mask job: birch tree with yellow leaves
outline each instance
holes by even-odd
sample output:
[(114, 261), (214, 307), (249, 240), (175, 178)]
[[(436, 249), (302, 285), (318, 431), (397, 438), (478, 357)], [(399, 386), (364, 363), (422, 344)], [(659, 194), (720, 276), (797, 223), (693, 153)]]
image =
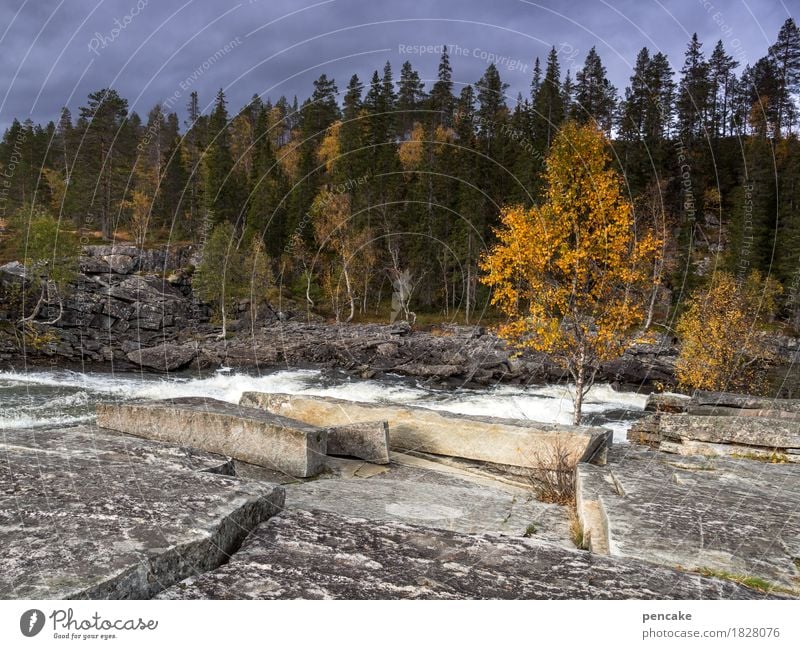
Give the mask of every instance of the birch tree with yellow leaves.
[(492, 301), (509, 319), (499, 329), (500, 336), (518, 350), (530, 349), (546, 353), (568, 371), (574, 382), (574, 424), (581, 424), (583, 400), (592, 385), (601, 363), (619, 356), (638, 334), (636, 327), (642, 323), (653, 282), (653, 266), (661, 243), (650, 231), (637, 238), (632, 205), (623, 194), (621, 176), (612, 169), (607, 140), (595, 126), (566, 123), (555, 138), (546, 163), (546, 189), (542, 203), (529, 209), (515, 205), (502, 210), (500, 227), (496, 229), (497, 244), (481, 259), (482, 281), (493, 290)]

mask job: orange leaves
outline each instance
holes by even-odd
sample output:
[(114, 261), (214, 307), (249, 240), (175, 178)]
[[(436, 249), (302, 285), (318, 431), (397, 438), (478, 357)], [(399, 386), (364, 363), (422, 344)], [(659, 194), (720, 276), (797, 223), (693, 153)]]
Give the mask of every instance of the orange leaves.
[(412, 171), (420, 168), (423, 159), (425, 134), (422, 125), (416, 121), (410, 134), (410, 138), (402, 143), (399, 148), (398, 153), (401, 164), (405, 171)]
[(676, 329), (681, 339), (681, 350), (676, 365), (676, 374), (681, 385), (709, 390), (744, 389), (754, 393), (763, 379), (759, 373), (769, 356), (756, 328), (764, 319), (763, 314), (773, 308), (781, 287), (772, 280), (764, 280), (754, 271), (742, 285), (729, 273), (716, 273), (709, 287), (694, 294), (687, 303), (688, 307), (678, 322)]
[(321, 143), (317, 153), (320, 162), (324, 164), (328, 173), (332, 173), (334, 165), (341, 153), (340, 136), (341, 122), (336, 120), (328, 129)]
[(497, 244), (482, 260), (483, 282), (493, 289), (492, 302), (511, 318), (501, 329), (501, 335), (516, 345), (563, 356), (564, 365), (570, 366), (578, 358), (602, 360), (620, 353), (631, 328), (640, 323), (643, 316), (645, 291), (652, 287), (652, 265), (661, 244), (651, 232), (638, 240), (635, 236), (632, 206), (623, 195), (620, 178), (611, 167), (605, 139), (593, 126), (580, 126), (570, 123), (564, 126), (554, 142), (547, 163), (547, 188), (543, 204), (530, 209), (514, 206), (505, 208), (501, 214), (501, 226), (496, 230)]

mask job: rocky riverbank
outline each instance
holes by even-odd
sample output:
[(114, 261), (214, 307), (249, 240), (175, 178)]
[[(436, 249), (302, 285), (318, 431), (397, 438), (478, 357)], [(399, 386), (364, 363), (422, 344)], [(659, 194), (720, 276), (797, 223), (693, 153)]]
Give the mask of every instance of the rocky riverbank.
[[(247, 301), (239, 304), (227, 338), (219, 339), (219, 329), (211, 321), (211, 309), (196, 298), (191, 288), (191, 267), (196, 261), (191, 247), (142, 251), (132, 246), (92, 246), (84, 248), (78, 277), (69, 296), (64, 300), (62, 317), (53, 325), (38, 323), (24, 335), (13, 323), (24, 312), (19, 297), (31, 284), (25, 268), (15, 262), (0, 267), (0, 366), (7, 368), (41, 365), (124, 370), (142, 369), (160, 372), (225, 367), (250, 370), (284, 367), (310, 367), (333, 368), (370, 378), (387, 372), (408, 376), (434, 384), (489, 385), (499, 382), (519, 384), (566, 380), (564, 371), (543, 354), (527, 353), (517, 357), (488, 327), (445, 324), (423, 330), (405, 324), (331, 324), (289, 300), (262, 305), (255, 311)], [(597, 378), (601, 381), (639, 386), (674, 385), (675, 341), (665, 335), (656, 341), (634, 345), (619, 359), (605, 364)], [(776, 350), (789, 361), (797, 356), (800, 345), (797, 339), (775, 338)], [(59, 304), (46, 302), (37, 319), (43, 322), (58, 317)], [(793, 382), (784, 383), (785, 396), (792, 396)], [(27, 297), (28, 310), (35, 300), (34, 296)]]

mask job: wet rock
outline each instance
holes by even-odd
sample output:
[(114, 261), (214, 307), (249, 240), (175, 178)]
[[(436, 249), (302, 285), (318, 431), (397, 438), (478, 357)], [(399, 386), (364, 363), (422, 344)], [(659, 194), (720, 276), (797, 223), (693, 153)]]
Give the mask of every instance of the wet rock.
[(136, 364), (151, 369), (164, 372), (173, 371), (187, 366), (196, 357), (196, 347), (189, 345), (180, 345), (166, 343), (154, 347), (139, 349), (134, 349), (126, 353), (127, 359)]
[(0, 447), (4, 460), (0, 465), (0, 553), (3, 569), (0, 573), (0, 597), (22, 599), (147, 599), (178, 581), (221, 565), (254, 526), (276, 513), (283, 504), (283, 489), (267, 483), (248, 483), (208, 471), (230, 469), (229, 459), (86, 427), (45, 430), (5, 431)]
[(473, 535), (393, 522), (380, 522), (325, 512), (292, 510), (283, 513), (258, 527), (228, 564), (209, 573), (184, 581), (158, 595), (160, 599), (228, 598), (237, 599), (464, 599), (576, 599), (667, 598), (688, 599), (721, 598), (761, 599), (763, 595), (728, 582), (703, 578), (637, 561), (622, 561), (564, 548), (542, 541), (488, 534)]

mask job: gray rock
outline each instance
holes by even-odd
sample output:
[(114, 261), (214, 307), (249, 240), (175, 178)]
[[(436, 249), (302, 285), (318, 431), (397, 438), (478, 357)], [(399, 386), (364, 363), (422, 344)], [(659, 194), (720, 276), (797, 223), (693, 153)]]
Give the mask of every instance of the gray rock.
[[(578, 466), (578, 500), (582, 518), (592, 537), (592, 548), (605, 546), (611, 556), (634, 558), (674, 567), (745, 577), (758, 577), (772, 584), (800, 594), (800, 571), (794, 560), (800, 555), (800, 519), (797, 508), (800, 497), (800, 467), (732, 459), (687, 457), (681, 458), (641, 448), (617, 446), (610, 449), (607, 466), (583, 465)], [(584, 506), (592, 503), (598, 506), (597, 519)]]
[(110, 254), (102, 257), (103, 261), (107, 263), (110, 270), (115, 273), (123, 275), (127, 275), (136, 269), (137, 265), (137, 257), (123, 254)]
[(541, 541), (492, 535), (470, 535), (393, 522), (379, 522), (318, 511), (287, 511), (258, 527), (226, 566), (180, 583), (159, 594), (158, 599), (193, 599), (216, 598), (245, 599), (616, 599), (698, 599), (713, 598), (762, 599), (763, 595), (731, 583), (692, 575), (636, 561), (621, 561), (575, 550), (569, 550)]
[(644, 410), (647, 412), (657, 412), (680, 413), (686, 412), (688, 407), (692, 404), (691, 398), (687, 396), (667, 393), (654, 393), (649, 395)]
[(355, 516), (377, 521), (393, 521), (467, 533), (496, 532), (519, 537), (528, 535), (574, 549), (570, 531), (569, 515), (566, 507), (539, 502), (530, 488), (513, 487), (483, 475), (451, 470), (428, 461), (407, 465), (408, 458), (398, 456), (401, 465), (392, 464), (389, 468), (353, 462), (352, 475), (331, 466), (332, 474), (324, 473), (320, 479), (286, 485), (286, 506), (290, 508), (327, 511), (347, 516)]
[(704, 405), (722, 407), (727, 407), (747, 409), (759, 409), (789, 411), (800, 412), (800, 399), (779, 399), (759, 397), (751, 395), (732, 393), (711, 392), (698, 390), (693, 393), (692, 402), (696, 405), (702, 406)]
[(151, 439), (203, 449), (210, 452), (223, 454), (245, 462), (283, 472), (296, 477), (314, 476), (323, 468), (326, 451), (326, 433), (322, 429), (257, 409), (238, 406), (212, 399), (190, 397), (157, 401), (97, 404), (98, 426)]
[(661, 415), (658, 430), (662, 438), (674, 440), (691, 440), (705, 442), (738, 444), (756, 447), (783, 448), (800, 446), (800, 421), (783, 418), (732, 417), (713, 417), (698, 415), (681, 414), (677, 415)]
[(448, 456), (467, 458), (500, 464), (536, 468), (549, 460), (559, 445), (572, 462), (587, 461), (608, 444), (611, 436), (610, 431), (601, 428), (554, 425), (528, 421), (456, 414), (409, 406), (395, 406), (348, 401), (325, 397), (245, 392), (240, 401), (242, 405), (261, 408), (273, 413), (300, 420), (316, 426), (342, 425), (357, 422), (384, 420), (389, 423), (391, 447), (400, 450), (412, 450)]
[(85, 427), (51, 430), (5, 431), (0, 447), (4, 460), (0, 465), (0, 597), (20, 599), (145, 599), (181, 580), (223, 564), (255, 525), (277, 512), (283, 503), (283, 489), (266, 483), (246, 483), (233, 478), (206, 472), (229, 466), (227, 459)]
[(387, 421), (377, 421), (375, 422), (351, 423), (327, 428), (327, 453), (331, 455), (340, 455), (356, 457), (378, 464), (388, 464), (390, 460), (389, 447), (389, 433)]
[(153, 347), (133, 350), (126, 353), (126, 357), (132, 362), (147, 368), (165, 372), (176, 370), (184, 367), (193, 361), (196, 355), (196, 348), (191, 345), (180, 345), (166, 343)]

